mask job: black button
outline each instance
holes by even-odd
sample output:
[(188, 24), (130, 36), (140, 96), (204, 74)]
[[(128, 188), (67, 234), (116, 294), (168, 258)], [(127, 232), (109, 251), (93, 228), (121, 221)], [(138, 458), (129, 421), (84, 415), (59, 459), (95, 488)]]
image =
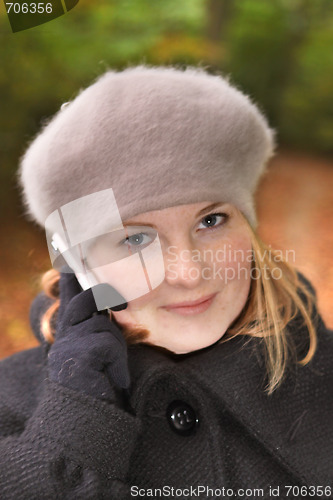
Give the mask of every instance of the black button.
[(180, 400), (174, 400), (168, 407), (166, 412), (167, 418), (172, 429), (176, 432), (184, 436), (194, 434), (199, 423), (199, 421), (192, 407), (188, 404)]

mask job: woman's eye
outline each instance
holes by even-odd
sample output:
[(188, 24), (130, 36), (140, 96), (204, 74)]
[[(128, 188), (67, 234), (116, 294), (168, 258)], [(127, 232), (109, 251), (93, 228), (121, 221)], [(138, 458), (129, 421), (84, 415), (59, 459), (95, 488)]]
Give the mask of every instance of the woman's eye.
[(122, 241), (121, 244), (124, 244), (132, 247), (136, 247), (143, 246), (149, 244), (152, 240), (152, 238), (148, 235), (144, 233), (138, 233), (133, 235), (129, 236)]
[(228, 216), (227, 214), (223, 213), (213, 213), (215, 214), (210, 214), (205, 216), (201, 221), (199, 225), (199, 228), (199, 229), (203, 229), (200, 226), (202, 224), (204, 229), (209, 228), (214, 228), (223, 224), (227, 220)]

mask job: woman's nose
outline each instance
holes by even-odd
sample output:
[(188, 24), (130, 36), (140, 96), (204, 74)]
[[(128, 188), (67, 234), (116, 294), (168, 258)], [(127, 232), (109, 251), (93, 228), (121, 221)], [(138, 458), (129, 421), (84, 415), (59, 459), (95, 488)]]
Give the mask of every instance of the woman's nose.
[(164, 253), (165, 277), (166, 282), (171, 285), (181, 285), (188, 288), (194, 288), (199, 284), (202, 278), (202, 264), (196, 252), (196, 258), (194, 258), (194, 249), (187, 245), (188, 246), (170, 246)]

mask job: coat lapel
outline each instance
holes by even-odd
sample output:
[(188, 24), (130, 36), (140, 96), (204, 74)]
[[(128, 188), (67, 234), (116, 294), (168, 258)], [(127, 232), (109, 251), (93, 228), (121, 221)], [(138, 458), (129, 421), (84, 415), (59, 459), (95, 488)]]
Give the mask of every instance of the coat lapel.
[(333, 480), (333, 372), (332, 365), (333, 343), (333, 333), (323, 329), (319, 335), (319, 344), (315, 356), (306, 367), (297, 366), (289, 371), (282, 385), (269, 397), (265, 392), (265, 370), (257, 339), (252, 339), (248, 342), (243, 338), (237, 338), (217, 346), (201, 355), (200, 364), (200, 373), (198, 373), (198, 361), (193, 357), (186, 362), (196, 370), (196, 375), (211, 391), (247, 429), (253, 435), (298, 478), (300, 482), (309, 485), (330, 485)]
[(297, 366), (288, 372), (281, 386), (269, 397), (263, 390), (266, 384), (262, 350), (258, 340), (241, 337), (186, 355), (172, 356), (148, 346), (141, 346), (137, 349), (129, 349), (129, 358), (131, 369), (136, 379), (144, 372), (164, 368), (174, 374), (175, 363), (182, 363), (182, 374), (185, 366), (213, 397), (220, 401), (247, 430), (274, 456), (304, 485), (330, 485), (333, 479), (333, 372), (332, 368), (333, 334), (322, 325), (319, 335), (319, 343), (315, 356), (306, 367)]

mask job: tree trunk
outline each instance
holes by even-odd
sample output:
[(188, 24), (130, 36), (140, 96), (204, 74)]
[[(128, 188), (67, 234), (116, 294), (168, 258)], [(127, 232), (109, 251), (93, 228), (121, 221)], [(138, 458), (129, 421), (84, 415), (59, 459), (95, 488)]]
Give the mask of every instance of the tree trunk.
[(206, 0), (207, 24), (206, 33), (207, 39), (213, 42), (218, 42), (223, 40), (225, 36), (227, 27), (232, 15), (234, 0)]

